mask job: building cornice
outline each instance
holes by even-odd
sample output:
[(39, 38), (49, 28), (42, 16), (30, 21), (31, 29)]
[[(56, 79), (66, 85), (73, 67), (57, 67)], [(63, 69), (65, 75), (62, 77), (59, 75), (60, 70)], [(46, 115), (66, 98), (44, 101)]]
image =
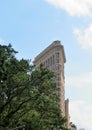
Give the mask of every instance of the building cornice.
[(49, 51), (52, 49), (53, 49), (59, 46), (62, 50), (64, 61), (65, 64), (66, 60), (63, 44), (62, 46), (61, 43), (58, 39), (57, 41), (55, 41), (44, 50), (39, 54), (38, 55), (37, 57), (36, 55), (34, 62), (38, 60)]

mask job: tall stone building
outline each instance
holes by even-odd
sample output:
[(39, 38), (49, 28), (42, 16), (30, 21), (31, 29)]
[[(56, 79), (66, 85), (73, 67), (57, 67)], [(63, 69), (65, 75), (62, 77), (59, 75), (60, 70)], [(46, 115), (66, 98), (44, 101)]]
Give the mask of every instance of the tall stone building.
[(46, 67), (53, 71), (54, 73), (55, 71), (56, 78), (56, 82), (58, 89), (58, 95), (60, 98), (60, 107), (64, 116), (66, 116), (68, 120), (69, 115), (67, 114), (69, 114), (68, 111), (68, 100), (65, 101), (65, 84), (64, 86), (65, 82), (64, 69), (64, 65), (66, 61), (66, 59), (63, 45), (61, 45), (61, 42), (57, 40), (58, 41), (55, 41), (49, 46), (44, 50), (35, 58), (34, 62), (35, 68), (38, 68), (39, 67), (41, 63)]

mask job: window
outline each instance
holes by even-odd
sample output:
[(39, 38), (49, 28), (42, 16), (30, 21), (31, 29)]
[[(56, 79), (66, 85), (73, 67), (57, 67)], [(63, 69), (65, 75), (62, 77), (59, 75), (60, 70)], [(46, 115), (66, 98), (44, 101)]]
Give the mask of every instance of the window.
[(60, 52), (56, 53), (56, 63), (59, 63), (59, 53)]
[(54, 64), (54, 54), (52, 57), (52, 64)]

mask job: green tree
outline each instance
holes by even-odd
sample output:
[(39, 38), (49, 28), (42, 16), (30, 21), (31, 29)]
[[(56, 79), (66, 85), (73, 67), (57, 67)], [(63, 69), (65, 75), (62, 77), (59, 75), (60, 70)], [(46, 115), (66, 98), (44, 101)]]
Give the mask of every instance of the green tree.
[[(32, 114), (30, 110), (30, 114), (27, 114), (27, 119), (26, 117), (24, 121), (28, 126), (29, 124), (29, 128), (31, 128), (33, 130), (48, 130), (46, 129), (52, 130), (56, 129), (57, 130), (61, 129), (64, 130), (66, 129), (67, 130), (67, 128), (65, 128), (65, 124), (66, 120), (64, 117), (62, 117), (61, 111), (59, 105), (59, 99), (57, 95), (57, 89), (56, 84), (54, 78), (54, 73), (49, 70), (41, 65), (39, 69), (35, 70), (31, 75), (31, 86), (36, 90), (37, 96), (34, 100), (33, 107), (35, 111), (31, 111), (33, 112)], [(28, 116), (28, 115), (30, 115), (30, 119)]]
[(56, 129), (60, 129), (64, 130), (67, 129), (63, 126), (65, 126), (66, 119), (62, 116), (61, 111), (58, 104), (59, 100), (58, 96), (57, 95), (57, 88), (54, 79), (54, 73), (49, 70), (41, 65), (39, 69), (35, 70), (28, 60), (22, 59), (20, 60), (16, 59), (15, 55), (17, 52), (13, 49), (11, 45), (10, 44), (7, 46), (3, 45), (0, 45), (0, 130), (4, 129), (7, 130), (8, 128), (12, 128), (20, 125), (24, 125), (25, 124), (27, 129), (36, 130), (48, 130), (46, 129), (52, 130), (56, 128)]
[(18, 61), (15, 57), (16, 52), (17, 53), (12, 47), (10, 44), (7, 46), (1, 46), (0, 44), (0, 126), (4, 127), (5, 128), (9, 127), (13, 127), (18, 124), (18, 123), (22, 116), (26, 113), (28, 108), (26, 103), (28, 103), (32, 97), (31, 96), (29, 89), (30, 83), (30, 79), (29, 77), (30, 73), (28, 72), (32, 71), (32, 67), (30, 66), (28, 61), (23, 59), (19, 60)]

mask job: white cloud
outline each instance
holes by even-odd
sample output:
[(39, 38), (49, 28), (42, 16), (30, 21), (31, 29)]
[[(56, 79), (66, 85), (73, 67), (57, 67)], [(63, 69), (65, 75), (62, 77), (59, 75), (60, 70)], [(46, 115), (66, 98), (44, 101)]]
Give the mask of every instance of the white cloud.
[(78, 88), (79, 87), (91, 87), (92, 85), (92, 72), (89, 73), (80, 75), (68, 77), (66, 77), (66, 86), (67, 86), (70, 87), (68, 86), (72, 87), (73, 86)]
[(83, 48), (92, 48), (92, 24), (91, 24), (87, 27), (89, 28), (84, 29), (84, 30), (76, 28), (76, 30), (75, 28), (73, 32), (75, 36), (76, 37), (78, 42), (80, 43)]
[(70, 118), (72, 122), (74, 122), (78, 127), (85, 128), (85, 130), (92, 130), (92, 104), (90, 104), (84, 101), (80, 100), (78, 100), (70, 102), (70, 114), (71, 118)]
[(78, 16), (76, 17), (83, 16), (92, 16), (92, 0), (44, 0), (47, 2), (53, 5), (58, 8), (60, 8), (66, 11), (69, 15), (74, 16)]

